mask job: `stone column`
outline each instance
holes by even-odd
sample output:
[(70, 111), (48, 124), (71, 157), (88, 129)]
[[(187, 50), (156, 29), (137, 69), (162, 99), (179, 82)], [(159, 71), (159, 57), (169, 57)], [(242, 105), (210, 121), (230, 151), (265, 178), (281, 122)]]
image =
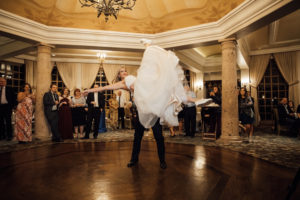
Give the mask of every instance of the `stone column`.
[(235, 38), (230, 38), (228, 39), (220, 40), (222, 48), (222, 131), (221, 140), (240, 140), (238, 129), (238, 104), (237, 81), (237, 64), (236, 45)]
[(51, 81), (51, 72), (52, 68), (51, 63), (51, 46), (45, 45), (39, 45), (37, 48), (37, 63), (35, 71), (36, 71), (36, 84), (37, 82), (36, 91), (36, 98), (35, 119), (35, 132), (36, 138), (43, 140), (47, 140), (50, 139), (50, 135), (51, 133), (47, 122), (44, 114), (43, 97), (44, 93), (48, 91), (50, 87)]

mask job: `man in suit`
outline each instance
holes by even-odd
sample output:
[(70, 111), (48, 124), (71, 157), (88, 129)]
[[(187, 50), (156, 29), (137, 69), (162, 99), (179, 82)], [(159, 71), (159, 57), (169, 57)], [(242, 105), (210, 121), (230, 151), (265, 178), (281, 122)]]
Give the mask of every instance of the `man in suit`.
[[(102, 92), (93, 92), (95, 93), (90, 93), (88, 94), (86, 103), (88, 104), (88, 111), (87, 124), (86, 131), (84, 139), (88, 139), (90, 133), (93, 120), (94, 120), (94, 131), (93, 135), (94, 139), (96, 139), (98, 135), (98, 133), (100, 118), (101, 112), (103, 112), (105, 108), (105, 101), (104, 96)], [(95, 83), (94, 88), (98, 88), (100, 86), (96, 84)]]
[(287, 98), (283, 98), (278, 105), (278, 109), (279, 121), (280, 124), (289, 126), (290, 127), (290, 131), (291, 135), (297, 136), (300, 123), (300, 119), (295, 118), (295, 116), (293, 113), (289, 113), (287, 106), (288, 101)]
[(12, 127), (11, 122), (12, 110), (17, 103), (16, 102), (16, 98), (12, 88), (6, 86), (6, 79), (2, 77), (0, 77), (0, 124), (0, 139), (7, 139), (8, 141), (12, 140)]
[(57, 94), (57, 87), (55, 84), (51, 84), (50, 89), (50, 91), (44, 94), (43, 98), (44, 110), (45, 115), (49, 124), (51, 128), (52, 136), (52, 141), (57, 142), (61, 142), (63, 141), (59, 132), (58, 127), (58, 122), (59, 118), (58, 111), (59, 98)]

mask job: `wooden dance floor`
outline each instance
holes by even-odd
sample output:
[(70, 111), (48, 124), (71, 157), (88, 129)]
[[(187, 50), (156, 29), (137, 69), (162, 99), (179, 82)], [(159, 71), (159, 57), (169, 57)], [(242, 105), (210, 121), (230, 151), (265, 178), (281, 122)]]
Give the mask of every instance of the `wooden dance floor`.
[[(97, 142), (65, 143), (42, 146), (20, 151), (0, 154), (0, 188), (2, 200), (32, 199), (43, 200), (47, 199), (60, 200), (70, 199), (75, 200), (113, 200), (117, 199), (124, 200), (130, 199), (151, 200), (176, 200), (227, 199), (233, 200), (244, 199), (266, 200), (285, 199), (287, 192), (287, 188), (295, 176), (296, 170), (282, 167), (239, 153), (213, 147), (208, 147), (180, 144), (166, 143), (166, 160), (168, 167), (165, 171), (160, 169), (155, 142), (143, 141), (139, 165), (132, 168), (127, 168), (127, 163), (130, 159), (132, 142), (113, 142), (103, 143)], [(297, 190), (293, 197), (294, 200), (300, 194)]]

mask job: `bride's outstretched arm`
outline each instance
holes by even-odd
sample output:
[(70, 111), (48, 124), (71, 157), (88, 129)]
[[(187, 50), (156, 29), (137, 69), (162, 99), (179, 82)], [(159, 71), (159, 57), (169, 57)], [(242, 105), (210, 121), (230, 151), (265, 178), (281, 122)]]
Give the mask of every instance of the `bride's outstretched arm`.
[(90, 89), (84, 91), (84, 94), (95, 92), (99, 92), (107, 90), (111, 90), (124, 89), (129, 89), (126, 86), (124, 79), (123, 81), (120, 81), (114, 84), (107, 85), (103, 87), (101, 87)]

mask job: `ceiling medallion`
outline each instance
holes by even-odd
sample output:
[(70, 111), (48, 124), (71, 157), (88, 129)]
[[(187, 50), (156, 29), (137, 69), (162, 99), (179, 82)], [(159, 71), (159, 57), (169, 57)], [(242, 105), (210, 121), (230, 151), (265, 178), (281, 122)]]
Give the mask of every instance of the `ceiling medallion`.
[(79, 0), (80, 4), (81, 2), (81, 7), (92, 7), (96, 9), (97, 9), (98, 14), (97, 15), (98, 19), (101, 15), (103, 13), (105, 17), (105, 22), (107, 22), (109, 16), (114, 16), (116, 20), (118, 15), (118, 14), (121, 9), (126, 9), (133, 10), (131, 9), (135, 6), (136, 0)]

